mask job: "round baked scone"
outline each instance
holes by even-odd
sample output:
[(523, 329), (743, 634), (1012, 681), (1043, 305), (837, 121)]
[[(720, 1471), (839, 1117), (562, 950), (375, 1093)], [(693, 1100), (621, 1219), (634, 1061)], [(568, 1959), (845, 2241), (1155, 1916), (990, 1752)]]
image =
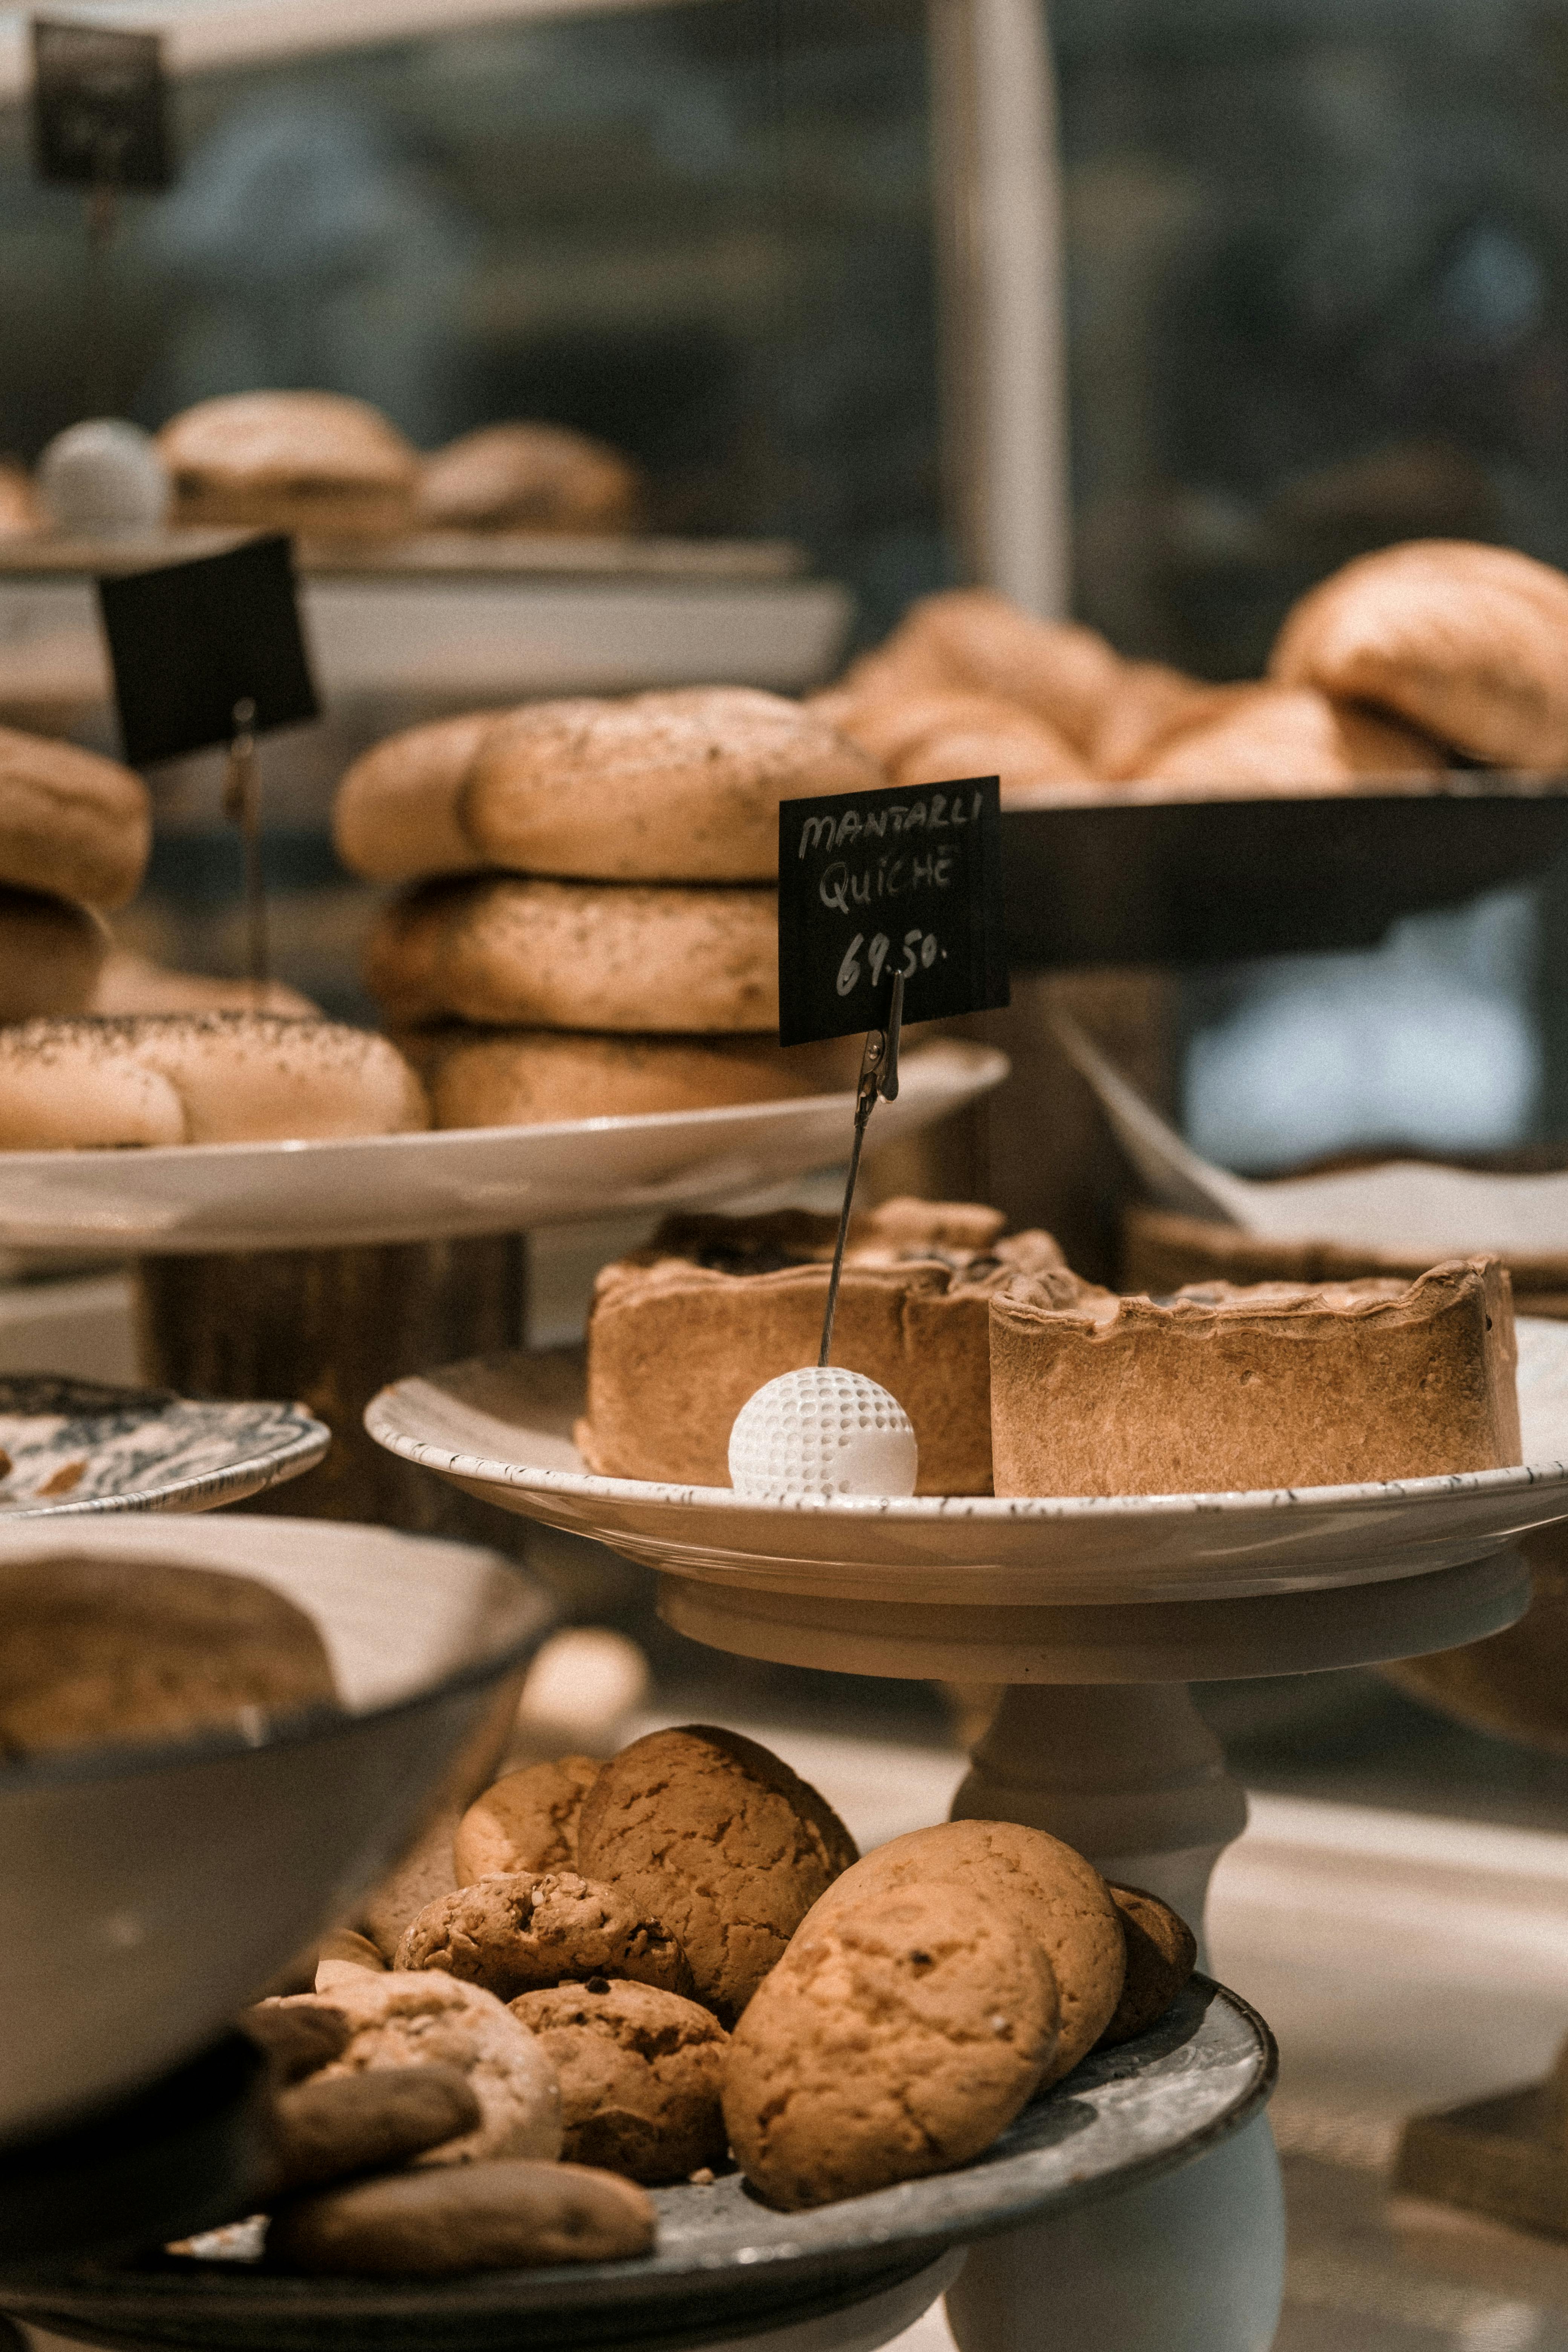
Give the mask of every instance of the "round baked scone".
[(51, 897), (0, 885), (0, 1024), (26, 1021), (40, 1015), (72, 1014), (90, 1006), (110, 956), (110, 936), (104, 923), (91, 909)]
[(1058, 2081), (1095, 2045), (1116, 2012), (1126, 1974), (1126, 1948), (1121, 1918), (1105, 1881), (1083, 1855), (1043, 1832), (1009, 1822), (958, 1820), (902, 1835), (876, 1849), (827, 1889), (808, 1924), (811, 1928), (837, 1924), (842, 1912), (874, 1915), (883, 1903), (921, 1887), (941, 1887), (962, 1917), (1004, 1910), (1019, 1920), (1041, 1948), (1051, 1967), (1059, 2001), (1059, 2034), (1042, 2080)]
[[(689, 1214), (666, 1221), (650, 1245), (600, 1270), (588, 1321), (586, 1417), (575, 1432), (579, 1450), (600, 1475), (716, 1486), (729, 1486), (729, 1435), (741, 1407), (767, 1381), (816, 1360), (836, 1235), (836, 1220), (787, 1211), (752, 1219)], [(1002, 1236), (1003, 1214), (979, 1206), (898, 1200), (856, 1219), (850, 1227), (835, 1324), (835, 1362), (875, 1380), (899, 1400), (916, 1428), (920, 1494), (986, 1494), (992, 1489), (989, 1300), (997, 1286), (1026, 1266), (1074, 1299), (1080, 1289), (1047, 1234)]]
[(853, 1090), (864, 1041), (857, 1037), (785, 1048), (763, 1036), (686, 1037), (515, 1029), (495, 1031), (450, 1024), (436, 1030), (400, 1032), (397, 1043), (423, 1077), (437, 1129), (545, 1124), (590, 1118), (647, 1116)]
[(123, 906), (140, 887), (152, 847), (151, 800), (146, 786), (132, 771), (114, 761), (54, 739), (0, 726), (0, 883), (107, 909)]
[(1462, 541), (1411, 541), (1360, 557), (1312, 590), (1289, 614), (1270, 656), (1269, 674), (1285, 685), (1311, 684), (1332, 695), (1371, 702), (1479, 760), (1503, 766), (1553, 769), (1568, 761), (1568, 575), (1512, 550)]
[(90, 1744), (184, 1736), (201, 1728), (244, 1728), (263, 1716), (336, 1704), (337, 1691), (327, 1653), (313, 1619), (259, 1579), (216, 1570), (127, 1558), (49, 1556), (0, 1562), (0, 1756), (15, 1757)]
[(1436, 779), (1447, 767), (1447, 755), (1428, 736), (1311, 688), (1262, 686), (1235, 689), (1219, 709), (1199, 713), (1192, 726), (1177, 726), (1154, 746), (1141, 769), (1142, 779), (1173, 785), (1244, 787), (1260, 792), (1342, 789), (1358, 780)]
[(416, 1915), (400, 1941), (394, 1966), (402, 1970), (436, 1970), (484, 1987), (501, 2000), (567, 1980), (623, 1977), (679, 1993), (691, 1990), (692, 1976), (677, 1938), (625, 1887), (593, 1882), (570, 1870), (538, 1874), (527, 1871), (488, 1876), (440, 1897)]
[(599, 2166), (649, 2185), (679, 2181), (699, 2168), (723, 2164), (727, 2141), (719, 2097), (728, 2035), (710, 2011), (675, 1994), (639, 1983), (597, 1979), (524, 1994), (510, 2004), (514, 2015), (535, 2035), (556, 2070), (563, 2099), (563, 2156), (570, 2161)]
[(785, 799), (880, 788), (885, 780), (876, 763), (806, 707), (771, 693), (737, 687), (653, 691), (624, 698), (542, 701), (505, 714), (479, 714), (416, 730), (374, 748), (346, 772), (333, 818), (340, 856), (367, 879), (399, 881), (483, 868), (583, 880), (682, 883), (769, 882), (777, 875), (778, 805)]
[(424, 1129), (429, 1118), (417, 1077), (385, 1038), (332, 1023), (255, 1013), (35, 1019), (0, 1031), (0, 1150), (68, 1150), (378, 1135)]
[(1108, 1883), (1121, 1921), (1126, 1948), (1126, 1974), (1118, 2007), (1100, 2038), (1099, 2047), (1116, 2046), (1144, 2032), (1163, 2015), (1191, 1977), (1197, 1958), (1196, 1940), (1186, 1922), (1168, 1905), (1146, 1890)]
[(632, 1743), (607, 1764), (584, 1801), (578, 1832), (579, 1866), (665, 1922), (687, 1955), (698, 1997), (727, 2021), (739, 2015), (818, 1895), (857, 1858), (854, 1842), (830, 1806), (779, 1759), (738, 1733), (696, 1725), (651, 1734)]
[(419, 521), (426, 528), (622, 534), (635, 529), (644, 497), (644, 478), (632, 461), (608, 445), (571, 428), (547, 423), (519, 421), (480, 427), (422, 460), (417, 496)]
[(512, 2161), (478, 2164), (459, 2173), (401, 2172), (351, 2183), (287, 2202), (273, 2217), (266, 2242), (269, 2263), (289, 2272), (380, 2277), (447, 2276), (489, 2269), (628, 2259), (649, 2252), (656, 2237), (656, 2211), (643, 2190), (624, 2178), (573, 2165)]
[(844, 1904), (807, 1920), (737, 2025), (724, 2064), (722, 2105), (731, 2142), (749, 2180), (772, 2204), (798, 2210), (952, 2168), (979, 2155), (1027, 2103), (1043, 2079), (1055, 2043), (1057, 2002), (1049, 1965), (1024, 1923), (1004, 1907), (961, 1898), (951, 1885), (910, 1887), (873, 1904)]
[(479, 2130), (430, 2149), (416, 2160), (423, 2166), (442, 2166), (511, 2157), (552, 2159), (560, 2154), (562, 2134), (560, 2099), (553, 2069), (533, 2039), (500, 2000), (483, 1989), (437, 1971), (374, 1973), (343, 1973), (326, 1996), (306, 1994), (258, 2004), (256, 2014), (272, 2010), (335, 2013), (347, 2021), (349, 2038), (342, 2053), (316, 2072), (315, 2079), (326, 2080), (380, 2068), (430, 2064), (453, 2067), (467, 2077), (480, 2106)]
[(416, 452), (374, 407), (356, 399), (321, 391), (271, 391), (222, 396), (204, 401), (167, 421), (156, 439), (174, 485), (176, 523), (246, 525), (307, 534), (393, 534), (410, 528), (418, 464)]
[(415, 1024), (457, 1018), (484, 1024), (634, 1033), (764, 1032), (778, 1027), (777, 902), (773, 889), (660, 887), (500, 878), (429, 884), (384, 910), (370, 932), (364, 964), (366, 985), (394, 1022)]
[(602, 1769), (598, 1759), (578, 1755), (568, 1755), (518, 1769), (499, 1779), (470, 1805), (460, 1820), (452, 1846), (457, 1885), (467, 1887), (482, 1877), (518, 1872), (542, 1873), (576, 1867), (576, 1827), (584, 1799)]

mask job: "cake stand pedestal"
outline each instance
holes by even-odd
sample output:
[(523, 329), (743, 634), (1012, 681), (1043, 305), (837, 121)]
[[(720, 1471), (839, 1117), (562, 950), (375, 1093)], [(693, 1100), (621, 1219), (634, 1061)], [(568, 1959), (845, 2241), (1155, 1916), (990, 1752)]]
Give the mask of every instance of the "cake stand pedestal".
[[(479, 1360), (399, 1382), (374, 1401), (365, 1419), (376, 1442), (500, 1507), (600, 1542), (658, 1572), (660, 1614), (689, 1637), (757, 1660), (874, 1675), (1005, 1685), (1007, 1692), (954, 1803), (959, 1815), (1017, 1820), (1065, 1837), (1111, 1875), (1163, 1894), (1199, 1930), (1213, 1863), (1245, 1823), (1245, 1800), (1191, 1704), (1187, 1684), (1387, 1662), (1451, 1648), (1504, 1629), (1524, 1612), (1530, 1580), (1516, 1538), (1568, 1516), (1568, 1328), (1526, 1322), (1520, 1327), (1529, 1467), (1357, 1486), (1205, 1496), (752, 1500), (723, 1490), (602, 1478), (587, 1471), (571, 1439), (582, 1402), (582, 1362), (568, 1353)], [(1026, 2223), (974, 2247), (947, 2301), (961, 2351), (1268, 2352), (1282, 2301), (1284, 2231), (1279, 2166), (1261, 2117), (1152, 2182), (1129, 2184), (1055, 2220)]]

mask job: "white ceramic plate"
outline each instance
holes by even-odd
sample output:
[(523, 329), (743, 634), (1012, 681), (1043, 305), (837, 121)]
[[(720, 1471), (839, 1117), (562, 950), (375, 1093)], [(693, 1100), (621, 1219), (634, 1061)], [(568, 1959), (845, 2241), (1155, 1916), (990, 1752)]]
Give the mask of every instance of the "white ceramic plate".
[(1568, 1517), (1568, 1324), (1521, 1320), (1521, 1395), (1528, 1466), (1404, 1482), (1216, 1495), (742, 1501), (730, 1490), (607, 1478), (588, 1472), (571, 1438), (582, 1404), (582, 1363), (575, 1351), (489, 1357), (399, 1381), (372, 1400), (364, 1423), (378, 1444), (505, 1507), (590, 1538), (667, 1572), (766, 1591), (849, 1600), (1029, 1606), (1272, 1596), (1425, 1574), (1480, 1559), (1531, 1528)]
[[(774, 1185), (848, 1157), (853, 1097), (843, 1094), (693, 1112), (337, 1140), (173, 1147), (119, 1151), (0, 1151), (0, 1244), (16, 1248), (100, 1248), (123, 1255), (349, 1246), (500, 1233), (635, 1210), (658, 1213)], [(907, 1055), (898, 1101), (879, 1105), (868, 1130), (868, 1153), (942, 1118), (1000, 1084), (1009, 1068), (1001, 1052), (953, 1040), (933, 1040)]]
[(0, 1523), (124, 1511), (202, 1512), (243, 1499), (311, 1468), (328, 1450), (331, 1432), (299, 1404), (264, 1402), (196, 1402), (160, 1391), (116, 1388), (51, 1375), (25, 1375), (0, 1380), (0, 1452), (7, 1466), (0, 1479)]

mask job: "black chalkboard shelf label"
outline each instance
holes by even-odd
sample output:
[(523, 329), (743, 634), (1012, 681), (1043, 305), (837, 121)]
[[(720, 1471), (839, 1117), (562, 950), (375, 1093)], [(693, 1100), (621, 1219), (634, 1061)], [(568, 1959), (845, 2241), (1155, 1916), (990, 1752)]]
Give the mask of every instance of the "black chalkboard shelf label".
[(159, 35), (132, 32), (100, 24), (60, 22), (37, 17), (32, 20), (34, 161), (40, 180), (101, 189), (163, 190), (173, 181), (173, 163), (168, 131), (165, 78)]
[[(136, 767), (229, 742), (241, 731), (253, 735), (318, 716), (318, 706), (300, 625), (290, 541), (269, 534), (222, 552), (154, 569), (99, 579), (99, 598), (110, 653), (126, 760)], [(234, 714), (242, 703), (252, 706), (242, 730)]]
[(780, 803), (779, 903), (780, 1036), (786, 1046), (870, 1030), (888, 1019), (894, 974), (904, 978), (903, 1020), (910, 1024), (1006, 1006), (1009, 995), (1003, 911), (999, 782), (995, 776)]

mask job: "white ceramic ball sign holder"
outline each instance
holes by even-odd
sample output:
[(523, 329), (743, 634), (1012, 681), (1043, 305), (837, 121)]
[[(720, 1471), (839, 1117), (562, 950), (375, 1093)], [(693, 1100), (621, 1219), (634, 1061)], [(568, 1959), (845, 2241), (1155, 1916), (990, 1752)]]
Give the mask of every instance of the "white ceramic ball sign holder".
[[(1245, 1800), (1188, 1697), (1188, 1683), (1384, 1663), (1480, 1639), (1517, 1620), (1530, 1596), (1517, 1537), (1568, 1516), (1568, 1326), (1524, 1319), (1519, 1328), (1526, 1467), (1347, 1487), (1215, 1496), (1074, 1497), (772, 1497), (603, 1477), (587, 1470), (571, 1439), (583, 1406), (581, 1359), (566, 1352), (479, 1360), (398, 1382), (372, 1402), (366, 1423), (380, 1444), (501, 1507), (596, 1540), (660, 1572), (660, 1613), (688, 1636), (757, 1660), (886, 1676), (997, 1682), (1010, 1686), (952, 1809), (959, 1815), (1019, 1820), (1066, 1838), (1117, 1879), (1151, 1887), (1199, 1927), (1213, 1864), (1245, 1823)], [(1033, 2352), (1109, 2344), (1137, 2352), (1264, 2352), (1275, 2327), (1283, 2281), (1283, 2218), (1277, 2163), (1265, 2123), (1255, 2123), (1177, 2172), (1112, 2193), (1063, 2221), (1027, 2225), (973, 2247), (948, 2305), (962, 2352)]]

